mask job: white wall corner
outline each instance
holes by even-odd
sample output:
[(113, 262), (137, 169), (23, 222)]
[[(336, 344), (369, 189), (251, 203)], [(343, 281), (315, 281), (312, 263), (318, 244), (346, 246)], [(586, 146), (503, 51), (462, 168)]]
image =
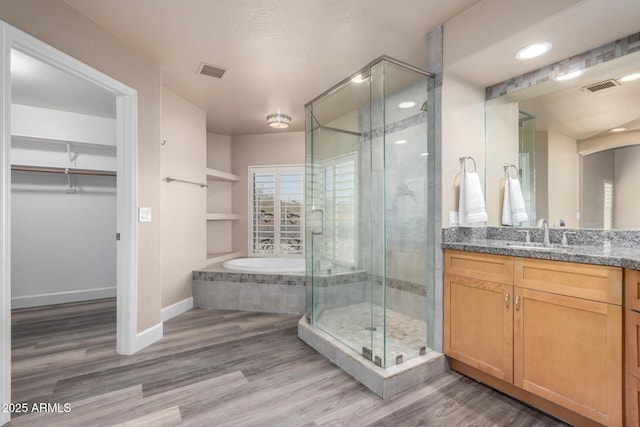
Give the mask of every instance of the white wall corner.
[(164, 322), (192, 309), (194, 305), (193, 301), (193, 297), (190, 297), (166, 307), (161, 310), (161, 321)]
[(135, 342), (133, 345), (133, 354), (162, 339), (163, 337), (163, 323), (159, 323), (141, 332), (136, 335)]

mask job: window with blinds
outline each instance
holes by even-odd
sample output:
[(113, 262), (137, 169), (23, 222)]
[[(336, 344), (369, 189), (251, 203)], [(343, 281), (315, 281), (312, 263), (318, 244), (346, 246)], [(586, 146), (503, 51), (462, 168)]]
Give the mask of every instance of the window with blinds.
[(321, 163), (325, 219), (323, 247), (323, 257), (334, 263), (346, 265), (355, 265), (356, 261), (357, 223), (356, 219), (357, 199), (356, 189), (357, 185), (357, 166), (355, 153), (351, 153)]
[(304, 204), (304, 167), (298, 166), (285, 166), (281, 167), (249, 167), (250, 198), (249, 245), (250, 256), (292, 256), (303, 255), (304, 241), (303, 214)]

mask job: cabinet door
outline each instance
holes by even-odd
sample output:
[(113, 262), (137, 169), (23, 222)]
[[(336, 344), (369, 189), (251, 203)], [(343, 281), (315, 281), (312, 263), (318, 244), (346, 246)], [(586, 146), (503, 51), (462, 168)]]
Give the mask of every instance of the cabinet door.
[(626, 361), (627, 373), (640, 378), (640, 313), (632, 310), (626, 310)]
[(614, 305), (516, 287), (514, 303), (514, 381), (515, 385), (605, 425), (622, 425), (622, 307)]
[(639, 410), (640, 394), (640, 381), (635, 377), (631, 375), (626, 375), (626, 427), (632, 427), (640, 425), (640, 414)]
[(636, 311), (640, 311), (640, 271), (625, 269), (625, 288), (627, 309), (635, 310)]
[(453, 358), (507, 382), (513, 382), (513, 337), (512, 286), (448, 274), (445, 274), (444, 295), (444, 353)]

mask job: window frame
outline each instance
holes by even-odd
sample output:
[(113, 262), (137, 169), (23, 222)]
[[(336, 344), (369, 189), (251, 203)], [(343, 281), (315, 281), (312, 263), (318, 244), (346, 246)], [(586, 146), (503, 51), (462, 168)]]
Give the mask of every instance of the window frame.
[[(247, 196), (248, 209), (247, 232), (247, 251), (249, 257), (305, 258), (305, 166), (298, 164), (291, 164), (289, 165), (257, 165), (248, 167), (247, 182), (248, 193)], [(281, 190), (280, 185), (280, 176), (282, 172), (293, 172), (298, 171), (302, 180), (301, 185), (300, 216), (299, 220), (300, 232), (300, 245), (301, 249), (300, 254), (281, 253), (281, 217), (280, 194)], [(253, 177), (255, 172), (262, 173), (274, 173), (274, 246), (273, 253), (254, 252), (254, 181)]]

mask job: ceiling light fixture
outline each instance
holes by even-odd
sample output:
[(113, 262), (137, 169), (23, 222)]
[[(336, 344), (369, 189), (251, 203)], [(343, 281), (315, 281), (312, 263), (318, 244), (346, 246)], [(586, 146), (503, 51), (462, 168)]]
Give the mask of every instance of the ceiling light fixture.
[(577, 70), (559, 76), (554, 79), (557, 81), (564, 81), (572, 79), (577, 77), (583, 74), (585, 70)]
[(405, 140), (398, 140), (394, 142), (397, 144), (404, 144), (408, 142)]
[(638, 79), (640, 79), (640, 72), (635, 73), (629, 74), (619, 78), (618, 81), (621, 82), (629, 82)]
[(429, 155), (429, 153), (427, 152), (423, 152), (419, 154), (421, 155), (419, 156), (425, 157)]
[(291, 117), (284, 114), (278, 113), (276, 114), (272, 114), (267, 116), (267, 123), (271, 128), (280, 129), (285, 129), (289, 127), (291, 121)]
[(354, 83), (361, 83), (365, 81), (369, 78), (369, 75), (358, 74), (350, 80)]
[(414, 106), (415, 106), (416, 103), (412, 101), (405, 101), (407, 102), (402, 102), (399, 104), (398, 105), (399, 108), (404, 109), (410, 108)]
[(522, 60), (531, 59), (539, 56), (549, 51), (552, 47), (551, 43), (547, 42), (542, 42), (529, 45), (518, 50), (515, 55), (516, 59)]
[(617, 128), (611, 129), (611, 132), (622, 132), (627, 130), (628, 129), (624, 127), (621, 127)]

